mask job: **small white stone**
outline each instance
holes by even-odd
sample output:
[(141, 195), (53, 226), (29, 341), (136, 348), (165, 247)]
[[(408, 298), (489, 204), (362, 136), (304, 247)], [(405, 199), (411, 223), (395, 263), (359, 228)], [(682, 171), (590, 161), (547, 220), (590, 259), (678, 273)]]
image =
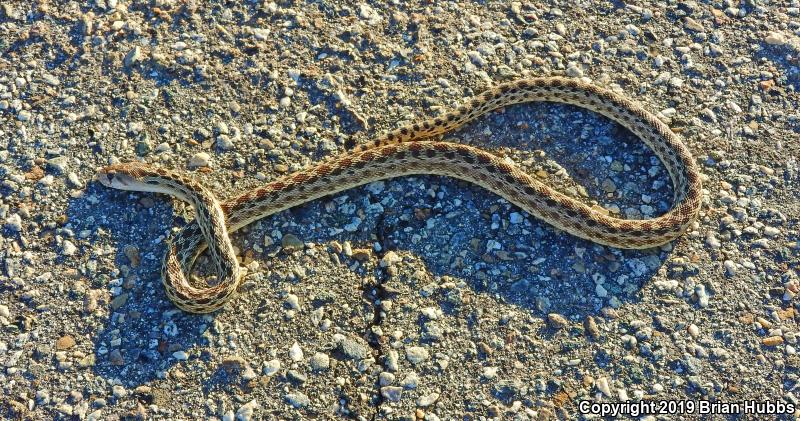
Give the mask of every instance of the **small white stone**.
[(698, 337), (700, 332), (699, 327), (694, 324), (690, 324), (687, 329), (688, 333), (694, 338), (696, 338)]
[(299, 298), (294, 294), (287, 294), (286, 301), (287, 305), (292, 309), (296, 310), (300, 309)]
[(499, 368), (500, 367), (484, 367), (482, 371), (482, 376), (485, 378), (490, 380), (496, 378)]
[(709, 233), (707, 237), (706, 238), (706, 244), (710, 247), (715, 249), (719, 249), (721, 246), (721, 242), (715, 237), (713, 233)]
[(117, 398), (123, 398), (127, 396), (127, 392), (125, 388), (120, 385), (116, 385), (112, 387), (112, 392), (114, 397)]
[(402, 258), (392, 251), (388, 251), (383, 257), (380, 262), (380, 267), (387, 267), (392, 266), (398, 262), (402, 261)]
[(414, 364), (418, 364), (425, 361), (429, 358), (429, 352), (423, 347), (414, 346), (406, 348), (406, 359)]
[(309, 362), (312, 369), (317, 371), (326, 370), (330, 367), (330, 359), (328, 355), (324, 353), (318, 352), (311, 357)]
[(767, 44), (774, 45), (782, 45), (787, 42), (787, 38), (783, 33), (779, 32), (769, 32), (764, 39)]
[(399, 402), (402, 397), (403, 388), (395, 386), (387, 386), (381, 388), (381, 393), (384, 398), (390, 402)]
[(393, 373), (384, 371), (380, 373), (379, 378), (379, 382), (380, 386), (388, 386), (394, 383), (396, 377)]
[(253, 416), (254, 411), (258, 406), (258, 402), (254, 399), (239, 408), (236, 413), (236, 419), (240, 421), (249, 421)]
[(512, 224), (518, 224), (523, 222), (524, 218), (520, 213), (516, 212), (512, 212), (509, 216), (509, 219)]
[(184, 351), (177, 351), (172, 354), (175, 359), (182, 361), (184, 361), (188, 359), (188, 354)]
[(608, 397), (612, 397), (612, 392), (610, 386), (606, 377), (601, 377), (599, 378), (598, 378), (595, 384), (598, 390)]
[(440, 395), (440, 394), (435, 392), (428, 395), (422, 396), (417, 399), (417, 406), (422, 407), (427, 407), (434, 404), (438, 399)]
[(193, 168), (200, 167), (205, 167), (209, 166), (211, 158), (209, 154), (205, 152), (198, 152), (190, 158), (188, 165)]
[(280, 360), (276, 359), (268, 361), (263, 364), (262, 372), (267, 376), (271, 376), (275, 374), (280, 370), (281, 366)]
[(140, 60), (142, 55), (141, 48), (138, 46), (136, 46), (128, 52), (125, 57), (123, 61), (126, 67), (130, 67)]
[(11, 215), (6, 219), (5, 227), (10, 230), (16, 232), (20, 232), (22, 229), (22, 220), (19, 214), (15, 213)]
[(285, 396), (286, 401), (291, 405), (296, 408), (301, 408), (310, 405), (310, 399), (304, 394), (300, 392), (296, 392), (294, 393), (290, 393)]
[(67, 240), (65, 240), (62, 245), (62, 253), (66, 256), (70, 256), (74, 255), (77, 250), (77, 248), (71, 241)]
[(733, 277), (735, 276), (737, 271), (736, 266), (734, 262), (730, 260), (725, 260), (723, 264), (725, 271), (727, 277)]
[(303, 352), (298, 343), (294, 341), (294, 343), (289, 350), (289, 356), (292, 361), (298, 362), (303, 360)]

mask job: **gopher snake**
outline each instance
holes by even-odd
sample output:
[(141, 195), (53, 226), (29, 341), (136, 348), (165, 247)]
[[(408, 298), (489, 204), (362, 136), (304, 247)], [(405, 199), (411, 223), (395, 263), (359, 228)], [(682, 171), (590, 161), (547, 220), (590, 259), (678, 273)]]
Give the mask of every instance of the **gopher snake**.
[[(450, 176), (472, 182), (498, 194), (527, 212), (571, 234), (602, 244), (620, 248), (642, 249), (661, 245), (681, 235), (697, 217), (701, 203), (701, 186), (700, 175), (690, 152), (669, 127), (635, 103), (617, 94), (574, 79), (550, 77), (514, 81), (502, 84), (484, 92), (447, 114), (402, 127), (346, 153), (329, 158), (312, 167), (281, 178), (220, 203), (209, 189), (183, 174), (138, 163), (118, 164), (99, 169), (97, 179), (106, 186), (126, 190), (168, 193), (190, 203), (196, 212), (195, 222), (184, 227), (169, 244), (162, 270), (162, 279), (168, 296), (178, 307), (188, 312), (205, 313), (218, 309), (234, 296), (242, 278), (229, 233), (261, 218), (318, 198), (381, 179), (416, 174), (434, 174)], [(671, 210), (656, 218), (644, 220), (627, 220), (609, 216), (552, 189), (495, 155), (472, 146), (431, 140), (493, 110), (514, 104), (533, 101), (549, 101), (573, 104), (605, 115), (630, 130), (649, 146), (667, 169), (674, 186), (674, 204)], [(199, 289), (190, 284), (184, 275), (190, 272), (197, 257), (208, 246), (220, 283)]]

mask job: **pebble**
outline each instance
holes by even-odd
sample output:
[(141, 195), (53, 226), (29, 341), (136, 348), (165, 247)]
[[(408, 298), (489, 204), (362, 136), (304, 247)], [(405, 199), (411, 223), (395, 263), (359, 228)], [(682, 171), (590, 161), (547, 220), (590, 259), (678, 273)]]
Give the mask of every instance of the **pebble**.
[(75, 254), (77, 250), (77, 248), (72, 242), (68, 240), (64, 240), (62, 244), (62, 254), (66, 256), (71, 256)]
[(59, 338), (56, 342), (56, 349), (59, 350), (66, 350), (72, 348), (76, 343), (75, 339), (71, 336), (70, 335), (66, 335)]
[(787, 38), (782, 32), (772, 31), (768, 32), (764, 39), (765, 42), (770, 45), (783, 45), (787, 43)]
[(288, 353), (289, 357), (292, 361), (298, 362), (303, 360), (303, 352), (298, 343), (294, 342), (292, 346), (290, 348)]
[(706, 238), (706, 244), (710, 247), (714, 249), (718, 249), (721, 247), (721, 243), (716, 237), (713, 233), (708, 233), (708, 234)]
[(339, 334), (333, 337), (338, 349), (346, 358), (357, 360), (361, 360), (367, 358), (370, 354), (368, 346), (359, 342), (358, 340)]
[(612, 397), (612, 392), (607, 378), (605, 377), (601, 377), (596, 380), (595, 385), (599, 391), (605, 395), (607, 397)]
[(417, 400), (417, 406), (425, 408), (434, 404), (439, 398), (441, 394), (433, 392), (427, 395), (420, 396)]
[(379, 265), (384, 268), (392, 266), (398, 262), (402, 261), (402, 258), (392, 251), (388, 251), (381, 259)]
[(113, 349), (109, 354), (109, 360), (113, 366), (121, 366), (125, 365), (125, 361), (122, 355), (118, 349)]
[(198, 152), (191, 157), (188, 163), (189, 168), (206, 167), (210, 166), (211, 158), (209, 154), (205, 152)]
[(236, 419), (240, 421), (247, 421), (251, 420), (254, 414), (255, 410), (258, 406), (258, 402), (254, 399), (241, 406), (236, 412)]
[(112, 393), (115, 398), (120, 399), (126, 397), (128, 394), (127, 390), (122, 386), (120, 385), (114, 385), (112, 388)]
[(385, 366), (387, 370), (394, 371), (399, 371), (399, 353), (395, 350), (389, 350), (386, 355)]
[(32, 115), (30, 111), (26, 110), (22, 110), (18, 112), (17, 117), (18, 120), (23, 122), (28, 121), (32, 118)]
[(419, 376), (414, 372), (410, 372), (405, 376), (401, 382), (401, 386), (405, 389), (413, 390), (417, 388), (419, 383)]
[(274, 359), (263, 363), (262, 373), (268, 376), (271, 376), (275, 374), (281, 369), (281, 363), (279, 359)]
[(398, 402), (401, 400), (403, 392), (403, 388), (398, 386), (387, 386), (381, 388), (381, 394), (387, 401), (392, 402)]
[(694, 338), (696, 339), (699, 335), (700, 331), (698, 327), (694, 324), (690, 324), (687, 328), (688, 333)]
[(83, 184), (79, 178), (78, 177), (76, 173), (72, 172), (70, 172), (67, 176), (67, 180), (70, 186), (74, 188), (79, 189), (83, 188)]
[(699, 307), (704, 308), (708, 307), (709, 303), (709, 296), (707, 293), (704, 285), (697, 285), (695, 288), (695, 293)]
[(328, 355), (324, 353), (317, 352), (310, 358), (309, 363), (312, 369), (313, 370), (318, 371), (327, 370), (330, 366), (330, 359)]
[(302, 408), (308, 406), (311, 402), (309, 398), (304, 394), (300, 392), (296, 392), (292, 393), (285, 394), (285, 400), (291, 405), (295, 408)]
[(524, 218), (520, 213), (516, 212), (512, 212), (509, 216), (509, 219), (512, 224), (518, 224), (523, 222)]
[(736, 275), (737, 271), (736, 265), (733, 261), (729, 260), (724, 260), (723, 264), (725, 271), (726, 276), (730, 278), (734, 277)]
[(286, 304), (287, 304), (289, 308), (296, 310), (300, 309), (299, 299), (297, 295), (293, 294), (287, 294), (286, 300)]
[(142, 56), (142, 52), (140, 46), (136, 46), (130, 50), (126, 55), (123, 60), (125, 67), (130, 67), (140, 60)]
[(385, 371), (380, 373), (379, 378), (379, 384), (382, 386), (388, 386), (394, 383), (396, 377), (393, 373)]
[(565, 328), (569, 326), (568, 320), (559, 314), (555, 313), (550, 313), (547, 317), (548, 324), (551, 328), (556, 329), (561, 329)]
[(14, 213), (7, 218), (5, 222), (5, 227), (9, 230), (13, 232), (18, 232), (22, 231), (22, 219), (18, 213)]
[(417, 346), (406, 347), (406, 359), (410, 362), (414, 364), (419, 364), (425, 361), (429, 358), (429, 354), (426, 348)]
[(182, 361), (188, 360), (188, 354), (184, 351), (180, 350), (180, 351), (173, 352), (172, 356), (177, 360)]
[(287, 234), (282, 237), (281, 242), (282, 247), (287, 253), (291, 253), (295, 251), (301, 250), (304, 248), (304, 244), (296, 235), (292, 234)]

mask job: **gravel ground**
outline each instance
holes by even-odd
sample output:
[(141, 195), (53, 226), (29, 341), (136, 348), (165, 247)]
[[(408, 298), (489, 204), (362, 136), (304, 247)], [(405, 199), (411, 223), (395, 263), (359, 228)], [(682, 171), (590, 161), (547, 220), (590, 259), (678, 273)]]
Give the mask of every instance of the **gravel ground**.
[[(1, 417), (36, 419), (268, 419), (272, 418), (439, 419), (518, 419), (591, 417), (580, 413), (579, 401), (601, 402), (681, 399), (731, 402), (753, 399), (799, 404), (800, 358), (797, 354), (800, 280), (800, 1), (622, 1), (442, 2), (243, 1), (95, 0), (91, 2), (41, 1), (0, 4), (0, 361)], [(443, 176), (409, 177), (371, 184), (268, 217), (233, 236), (249, 274), (239, 297), (222, 312), (203, 317), (180, 312), (165, 298), (158, 273), (167, 238), (191, 217), (191, 210), (163, 196), (112, 191), (91, 180), (96, 167), (133, 159), (192, 172), (225, 198), (352, 147), (402, 123), (444, 112), (487, 87), (514, 78), (544, 75), (584, 78), (634, 98), (680, 133), (701, 165), (705, 181), (704, 207), (697, 225), (678, 241), (656, 250), (625, 251), (599, 246), (552, 229), (490, 192)], [(673, 191), (663, 166), (632, 134), (597, 114), (569, 106), (541, 103), (515, 106), (483, 118), (448, 137), (504, 154), (566, 193), (630, 218), (648, 218), (668, 210)]]

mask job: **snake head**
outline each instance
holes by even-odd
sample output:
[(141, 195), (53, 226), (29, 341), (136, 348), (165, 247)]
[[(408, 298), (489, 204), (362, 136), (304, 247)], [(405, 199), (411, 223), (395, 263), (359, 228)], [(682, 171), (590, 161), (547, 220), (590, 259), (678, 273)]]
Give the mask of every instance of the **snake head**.
[(123, 190), (140, 190), (135, 187), (141, 183), (137, 178), (138, 174), (136, 166), (131, 164), (118, 164), (104, 167), (98, 170), (96, 174), (96, 179), (102, 184), (107, 187)]

